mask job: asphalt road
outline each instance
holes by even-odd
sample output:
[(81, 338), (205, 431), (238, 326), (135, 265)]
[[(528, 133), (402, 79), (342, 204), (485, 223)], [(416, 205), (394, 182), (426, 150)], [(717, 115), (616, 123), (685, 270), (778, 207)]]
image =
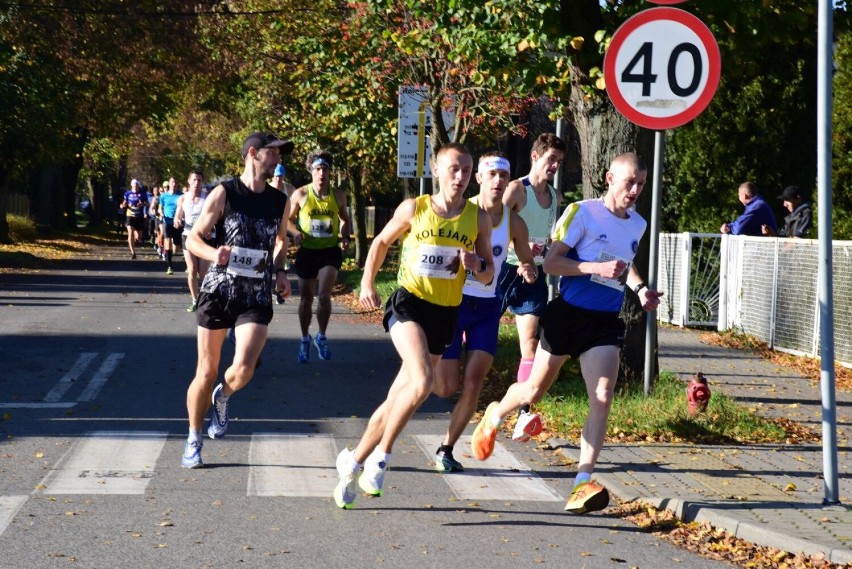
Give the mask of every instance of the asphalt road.
[[(547, 450), (500, 439), (496, 456), (483, 464), (461, 456), (469, 468), (465, 474), (439, 475), (431, 469), (435, 443), (446, 427), (450, 403), (432, 397), (411, 422), (395, 448), (383, 498), (358, 497), (354, 511), (337, 510), (329, 493), (335, 482), (334, 458), (341, 447), (354, 445), (372, 411), (383, 398), (399, 364), (389, 339), (379, 325), (366, 324), (347, 314), (334, 315), (329, 331), (333, 360), (296, 363), (298, 330), (295, 298), (276, 308), (262, 364), (251, 384), (232, 398), (230, 431), (225, 440), (204, 442), (205, 469), (188, 471), (179, 466), (186, 431), (185, 392), (195, 367), (195, 319), (185, 311), (189, 299), (181, 262), (170, 277), (148, 249), (133, 262), (118, 248), (75, 261), (57, 261), (46, 271), (0, 276), (0, 567), (33, 569), (52, 567), (489, 567), (727, 567), (678, 549), (605, 512), (577, 517), (561, 511), (574, 473)], [(228, 362), (232, 349), (226, 344), (222, 361)]]

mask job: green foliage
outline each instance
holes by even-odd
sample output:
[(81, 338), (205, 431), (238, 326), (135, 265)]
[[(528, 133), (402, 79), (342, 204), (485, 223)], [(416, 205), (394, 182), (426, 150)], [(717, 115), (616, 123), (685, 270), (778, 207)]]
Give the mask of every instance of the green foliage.
[[(653, 393), (645, 398), (641, 385), (619, 390), (614, 397), (608, 423), (607, 436), (616, 440), (660, 442), (678, 442), (682, 441), (729, 444), (752, 442), (784, 442), (786, 435), (785, 431), (770, 421), (761, 418), (730, 398), (715, 391), (706, 411), (695, 417), (688, 416), (684, 383), (671, 374), (662, 374), (655, 383)], [(536, 406), (536, 410), (544, 416), (547, 427), (571, 438), (578, 437), (588, 412), (588, 396), (576, 362), (569, 362), (548, 394)]]

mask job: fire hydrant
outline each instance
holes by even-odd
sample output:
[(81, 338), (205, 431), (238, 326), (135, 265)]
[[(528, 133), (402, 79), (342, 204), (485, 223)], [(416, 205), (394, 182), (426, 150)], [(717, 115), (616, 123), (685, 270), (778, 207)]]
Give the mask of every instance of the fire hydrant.
[(706, 379), (701, 372), (698, 372), (688, 385), (686, 389), (686, 393), (688, 406), (688, 412), (690, 416), (695, 416), (700, 413), (705, 411), (711, 397), (711, 393)]

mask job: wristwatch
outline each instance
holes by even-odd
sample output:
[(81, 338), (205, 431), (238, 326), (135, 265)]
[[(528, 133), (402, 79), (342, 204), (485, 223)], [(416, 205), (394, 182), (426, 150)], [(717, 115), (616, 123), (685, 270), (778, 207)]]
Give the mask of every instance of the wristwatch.
[(636, 287), (635, 286), (633, 290), (637, 295), (641, 290), (643, 288), (647, 288), (647, 284), (643, 282), (641, 282)]

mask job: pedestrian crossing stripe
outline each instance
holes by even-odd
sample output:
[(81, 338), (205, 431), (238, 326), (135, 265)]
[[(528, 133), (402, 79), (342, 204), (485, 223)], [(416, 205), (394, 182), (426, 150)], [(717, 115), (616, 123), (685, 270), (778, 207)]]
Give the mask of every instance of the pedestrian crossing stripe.
[(339, 451), (332, 436), (327, 434), (300, 434), (256, 433), (252, 435), (249, 457), (250, 468), (247, 491), (247, 496), (287, 496), (310, 497), (330, 497), (337, 482), (336, 457)]
[[(458, 472), (442, 475), (443, 480), (450, 486), (457, 498), (465, 500), (544, 501), (563, 501), (563, 497), (554, 491), (529, 467), (520, 461), (498, 441), (491, 456), (485, 461), (479, 461), (460, 449), (471, 449), (471, 436), (465, 434), (456, 442), (454, 456), (465, 468), (464, 472)], [(434, 464), (437, 448), (443, 444), (443, 435), (413, 435), (418, 445)]]
[(155, 466), (165, 444), (168, 432), (96, 431), (79, 440), (66, 454), (56, 467), (49, 472), (36, 491), (44, 494), (111, 494), (132, 495), (143, 494), (154, 473)]
[[(77, 441), (45, 477), (34, 492), (40, 494), (142, 495), (153, 477), (169, 434), (165, 431), (94, 431)], [(330, 498), (338, 479), (335, 464), (338, 452), (342, 448), (331, 434), (261, 433), (252, 434), (248, 459), (249, 466), (246, 492), (247, 496), (282, 497), (317, 497)], [(503, 445), (497, 442), (493, 455), (486, 461), (477, 461), (462, 453), (455, 455), (465, 466), (465, 472), (440, 475), (439, 479), (448, 485), (457, 498), (469, 500), (534, 501), (559, 501), (564, 500), (526, 465), (513, 456)], [(441, 442), (441, 435), (415, 435), (414, 438), (426, 457), (422, 463), (425, 469), (434, 469), (434, 453)], [(456, 448), (465, 448), (470, 445), (470, 436), (462, 436)], [(179, 464), (178, 454), (172, 459)]]
[(17, 495), (15, 496), (0, 496), (0, 534), (1, 536), (11, 522), (14, 517), (29, 497), (25, 495)]

